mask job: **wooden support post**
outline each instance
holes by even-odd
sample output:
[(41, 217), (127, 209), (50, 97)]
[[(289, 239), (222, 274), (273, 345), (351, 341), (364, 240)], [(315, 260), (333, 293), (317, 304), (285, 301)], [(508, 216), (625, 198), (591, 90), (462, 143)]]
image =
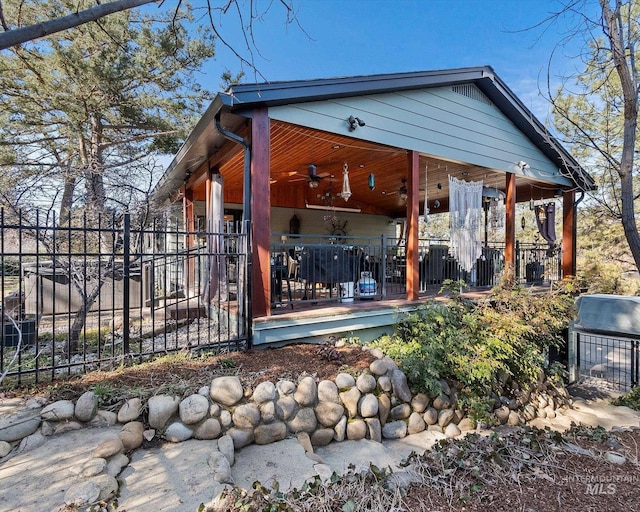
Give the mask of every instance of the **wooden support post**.
[(267, 108), (261, 108), (254, 111), (251, 126), (251, 160), (250, 171), (251, 175), (252, 249), (253, 268), (252, 273), (252, 313), (254, 317), (270, 316), (271, 274), (270, 255), (270, 235), (271, 231), (270, 220), (270, 125)]
[(419, 155), (417, 151), (408, 151), (407, 210), (407, 229), (406, 252), (406, 292), (408, 300), (417, 300), (419, 295), (419, 188)]
[(576, 254), (577, 250), (576, 243), (576, 216), (575, 195), (575, 191), (565, 191), (563, 194), (563, 225), (562, 248), (562, 277), (565, 278), (576, 275)]
[(505, 267), (515, 274), (515, 260), (516, 256), (515, 245), (516, 219), (516, 174), (506, 173), (506, 195), (505, 206), (506, 210), (505, 223)]

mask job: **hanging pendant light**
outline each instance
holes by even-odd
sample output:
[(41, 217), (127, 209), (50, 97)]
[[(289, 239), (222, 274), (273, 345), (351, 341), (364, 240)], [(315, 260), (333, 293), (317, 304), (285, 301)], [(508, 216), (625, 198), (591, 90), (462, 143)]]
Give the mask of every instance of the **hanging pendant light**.
[(368, 185), (370, 190), (373, 191), (375, 188), (375, 177), (373, 173), (371, 173), (368, 178)]
[(340, 195), (346, 203), (352, 195), (350, 187), (348, 171), (348, 164), (345, 162), (343, 166), (343, 184), (342, 191)]

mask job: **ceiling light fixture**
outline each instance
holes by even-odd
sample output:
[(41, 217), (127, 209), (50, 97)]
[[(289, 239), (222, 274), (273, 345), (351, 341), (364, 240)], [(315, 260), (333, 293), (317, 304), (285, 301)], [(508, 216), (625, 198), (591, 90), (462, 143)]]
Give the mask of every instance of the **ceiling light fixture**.
[(407, 180), (406, 179), (402, 179), (402, 185), (399, 190), (399, 197), (401, 201), (406, 201), (408, 197), (408, 191), (406, 185)]
[(343, 166), (343, 185), (342, 192), (339, 194), (346, 203), (352, 195), (350, 187), (349, 177), (348, 170), (348, 164), (345, 162)]

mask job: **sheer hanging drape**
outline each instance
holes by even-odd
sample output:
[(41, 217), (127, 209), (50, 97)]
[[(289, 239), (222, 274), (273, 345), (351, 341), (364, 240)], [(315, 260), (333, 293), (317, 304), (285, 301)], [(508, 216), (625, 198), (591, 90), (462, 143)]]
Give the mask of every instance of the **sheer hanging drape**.
[(207, 302), (216, 301), (226, 301), (228, 297), (226, 262), (223, 222), (224, 218), (223, 191), (223, 177), (219, 174), (212, 176), (209, 202), (209, 210), (207, 214), (207, 276), (202, 296), (203, 301)]
[(451, 241), (452, 251), (462, 269), (468, 272), (472, 269), (476, 261), (482, 254), (482, 217), (483, 213), (482, 202), (482, 181), (474, 182), (468, 182), (449, 176), (449, 198)]

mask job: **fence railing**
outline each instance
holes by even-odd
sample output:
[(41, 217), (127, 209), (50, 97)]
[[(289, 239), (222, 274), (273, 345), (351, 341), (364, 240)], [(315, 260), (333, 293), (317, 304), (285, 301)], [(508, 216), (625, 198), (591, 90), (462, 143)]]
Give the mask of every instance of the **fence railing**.
[(572, 332), (575, 337), (573, 343), (575, 354), (571, 358), (571, 364), (578, 366), (574, 370), (574, 379), (601, 387), (605, 386), (616, 390), (625, 392), (638, 385), (640, 376), (640, 339), (598, 333), (584, 332), (577, 330)]
[[(273, 234), (271, 248), (271, 306), (292, 306), (299, 301), (310, 301), (315, 304), (330, 302), (352, 302), (354, 298), (367, 299), (381, 299), (406, 295), (406, 252), (404, 244), (396, 238), (384, 236), (373, 237), (351, 236), (342, 237), (315, 235), (311, 236), (299, 235)], [(439, 290), (445, 280), (463, 280), (472, 287), (491, 287), (497, 284), (504, 269), (504, 244), (491, 244), (483, 249), (482, 254), (470, 272), (464, 271), (450, 251), (450, 241), (446, 239), (422, 238), (419, 242), (419, 293), (426, 293)], [(546, 247), (536, 244), (518, 243), (516, 247), (516, 277), (522, 284), (540, 284), (561, 279), (561, 273), (559, 251), (549, 252)]]
[(0, 332), (0, 372), (8, 382), (38, 381), (90, 370), (111, 368), (128, 359), (142, 360), (153, 354), (182, 350), (209, 350), (213, 352), (228, 352), (246, 348), (249, 337), (246, 284), (247, 240), (243, 234), (197, 232), (167, 227), (166, 221), (158, 219), (144, 226), (133, 226), (130, 215), (82, 217), (62, 225), (54, 220), (36, 215), (30, 220), (20, 215), (10, 218), (0, 211), (0, 250), (2, 257), (0, 276), (3, 328)]

